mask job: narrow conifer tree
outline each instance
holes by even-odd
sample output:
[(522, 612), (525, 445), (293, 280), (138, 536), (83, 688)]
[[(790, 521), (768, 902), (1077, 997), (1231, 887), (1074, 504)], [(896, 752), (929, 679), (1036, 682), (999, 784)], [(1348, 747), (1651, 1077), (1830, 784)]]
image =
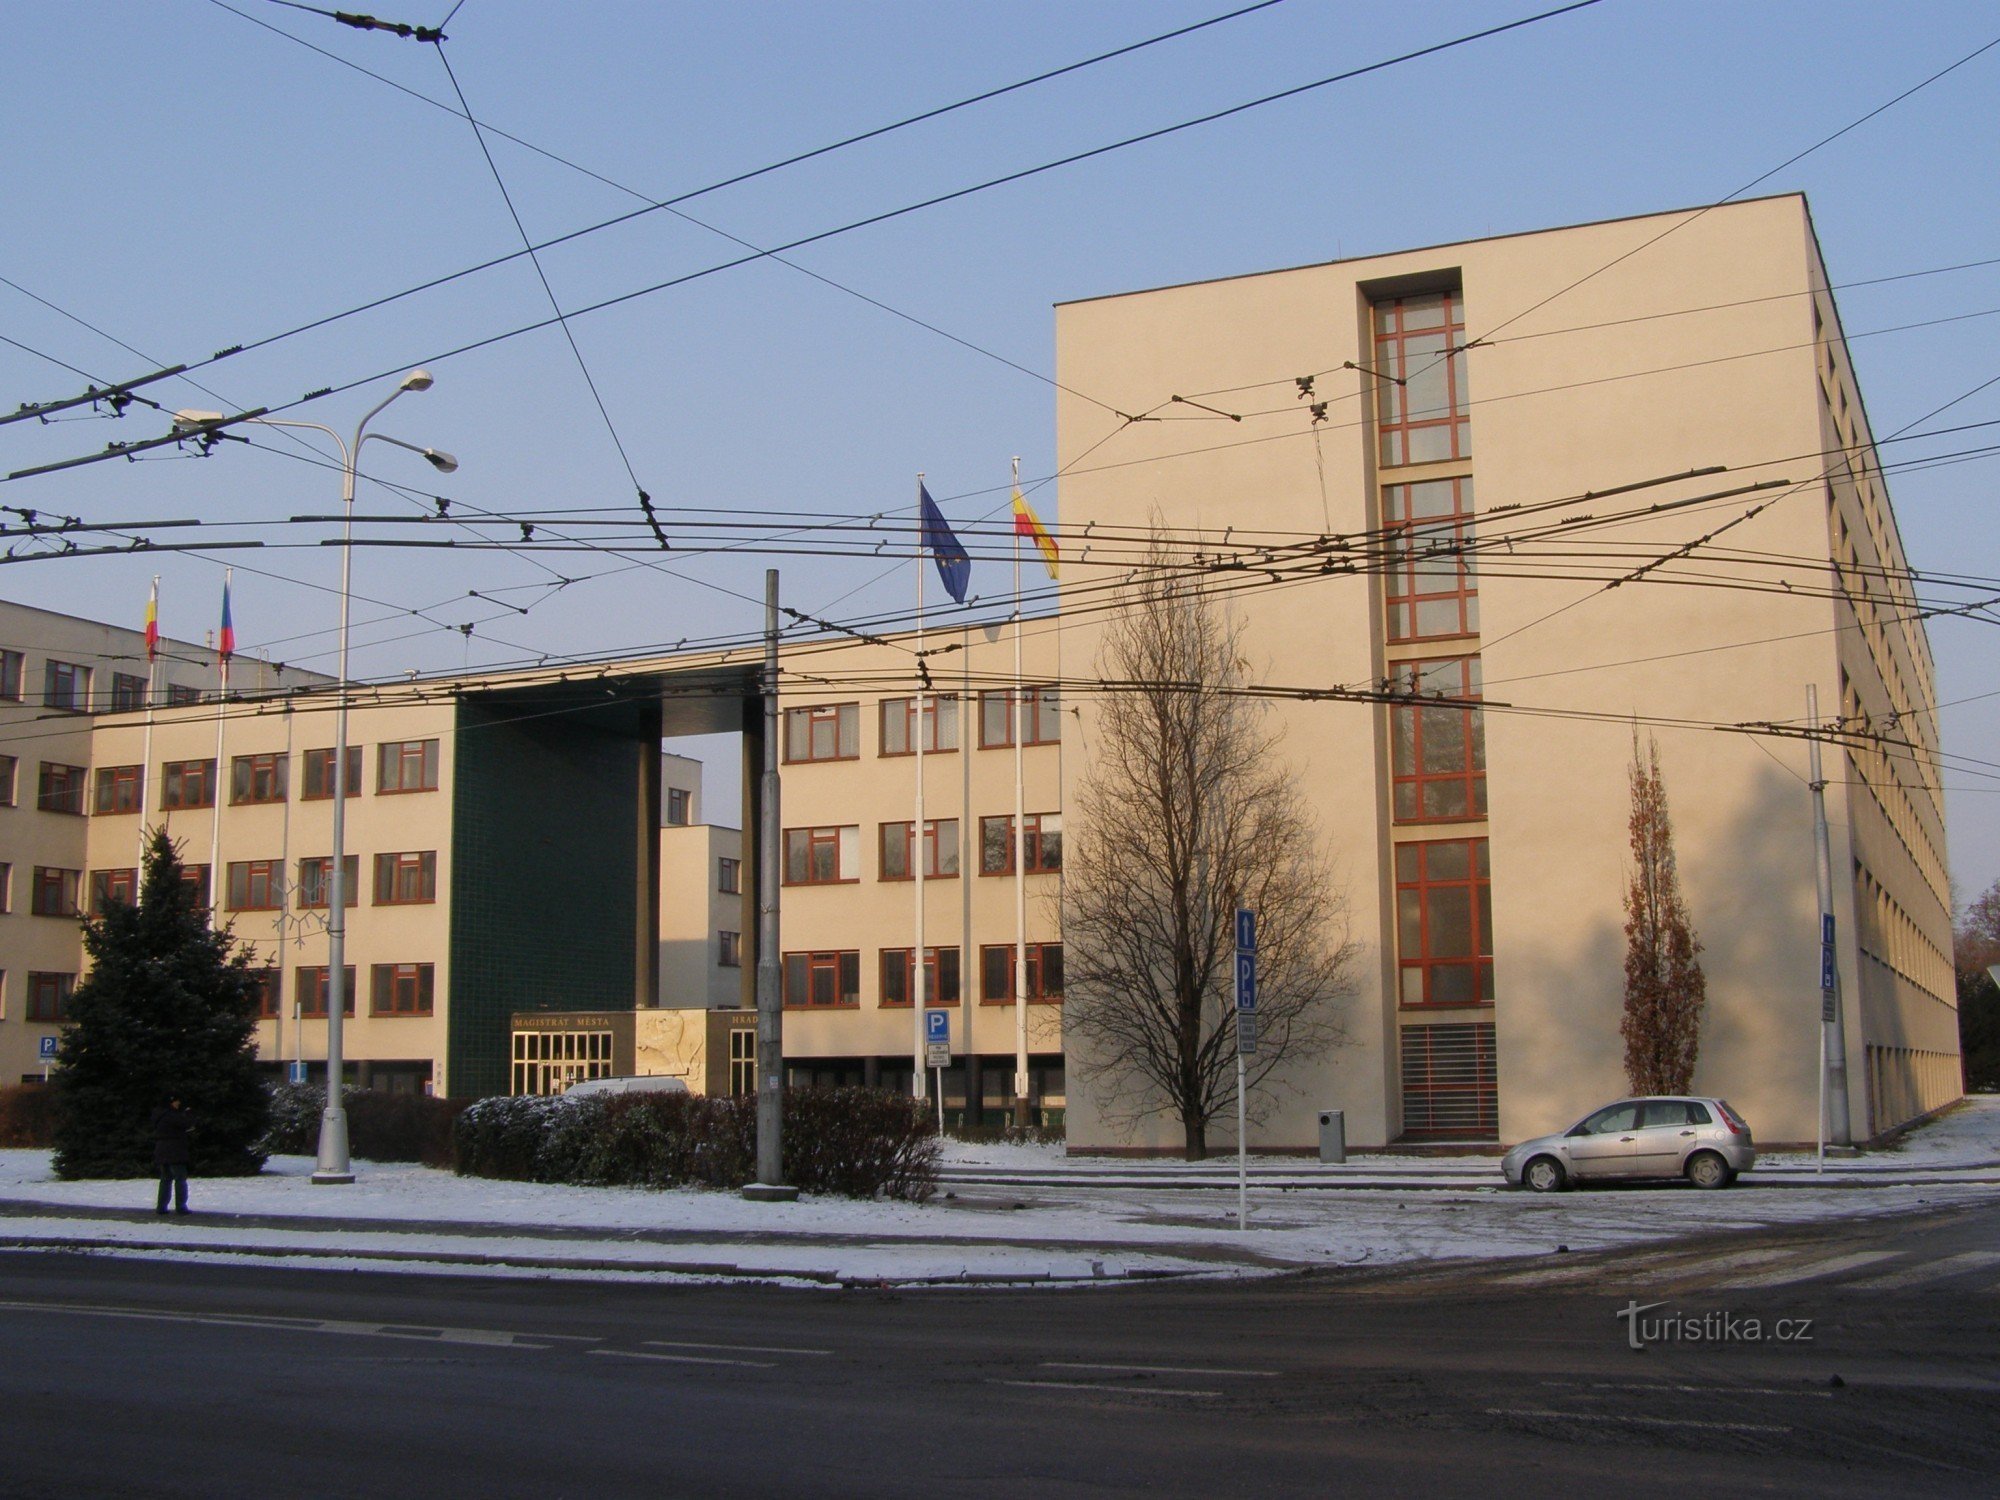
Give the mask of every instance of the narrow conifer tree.
[(1644, 757), (1635, 732), (1630, 770), (1631, 806), (1629, 828), (1633, 867), (1624, 900), (1627, 945), (1622, 1035), (1625, 1045), (1625, 1067), (1629, 1088), (1639, 1094), (1682, 1094), (1692, 1087), (1705, 999), (1705, 978), (1697, 958), (1702, 950), (1679, 884), (1671, 824), (1656, 742), (1649, 735)]
[(265, 1157), (255, 1148), (267, 1124), (268, 1097), (256, 1069), (255, 1032), (259, 978), (250, 951), (226, 930), (211, 930), (174, 845), (161, 828), (147, 840), (140, 905), (112, 901), (82, 924), (90, 971), (74, 991), (52, 1078), (57, 1104), (54, 1169), (61, 1178), (125, 1178), (153, 1174), (151, 1115), (170, 1097), (179, 1097), (193, 1117), (191, 1174), (201, 1176), (249, 1175), (261, 1170)]

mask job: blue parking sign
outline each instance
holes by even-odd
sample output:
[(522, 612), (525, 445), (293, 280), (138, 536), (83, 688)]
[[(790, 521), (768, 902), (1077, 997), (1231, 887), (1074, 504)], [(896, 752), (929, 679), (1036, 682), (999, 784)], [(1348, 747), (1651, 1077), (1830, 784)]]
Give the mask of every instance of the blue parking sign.
[(51, 1061), (55, 1059), (58, 1053), (59, 1037), (50, 1035), (38, 1038), (38, 1059), (44, 1061)]
[(949, 1045), (950, 1037), (950, 1011), (941, 1009), (928, 1009), (925, 1014), (925, 1039), (927, 1045)]
[(1254, 1013), (1257, 1005), (1256, 986), (1256, 956), (1254, 952), (1239, 951), (1236, 957), (1236, 1009), (1242, 1013)]

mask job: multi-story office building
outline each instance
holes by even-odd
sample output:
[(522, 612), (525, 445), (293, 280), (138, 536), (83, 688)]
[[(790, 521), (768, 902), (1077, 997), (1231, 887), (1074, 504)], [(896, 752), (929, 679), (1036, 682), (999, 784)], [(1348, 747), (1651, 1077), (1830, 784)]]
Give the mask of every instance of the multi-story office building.
[[(1809, 685), (1835, 738), (1826, 751), (1840, 1001), (1855, 1139), (1876, 1135), (1958, 1097), (1960, 1081), (1942, 809), (1931, 761), (1937, 730), (1933, 664), (1821, 254), (1802, 198), (1786, 197), (1450, 245), (1072, 303), (1057, 312), (1063, 532), (1109, 542), (1162, 526), (1191, 565), (1241, 569), (1226, 606), (1243, 625), (1248, 679), (1274, 688), (1270, 710), (1343, 887), (1356, 962), (1345, 1046), (1289, 1065), (1252, 1144), (1308, 1146), (1318, 1108), (1343, 1107), (1350, 1137), (1363, 1142), (1512, 1140), (1555, 1128), (1620, 1092), (1628, 786), (1636, 734), (1656, 736), (1709, 992), (1695, 1087), (1733, 1099), (1767, 1140), (1813, 1139), (1821, 1005), (1812, 805), (1805, 745), (1794, 735), (1719, 730), (1804, 724)], [(1089, 1059), (1071, 1055), (1071, 1147), (1170, 1147), (1173, 1120), (1122, 1130), (1093, 1089)], [(1078, 609), (1065, 633), (1070, 680), (1092, 673), (1099, 623)], [(1095, 704), (1079, 691), (1080, 740), (1094, 745)], [(1066, 803), (1092, 760), (1066, 761)]]

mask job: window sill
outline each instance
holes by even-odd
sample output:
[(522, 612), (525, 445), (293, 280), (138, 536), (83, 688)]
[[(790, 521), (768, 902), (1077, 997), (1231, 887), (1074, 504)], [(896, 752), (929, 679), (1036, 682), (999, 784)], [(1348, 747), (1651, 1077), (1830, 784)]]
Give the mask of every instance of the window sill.
[(851, 877), (841, 879), (817, 881), (787, 881), (781, 882), (785, 888), (805, 888), (847, 885), (860, 883), (859, 877)]
[[(1012, 1007), (1016, 1002), (1014, 997), (997, 999), (984, 997), (979, 1003), (983, 1006), (998, 1007)], [(1063, 1003), (1061, 995), (1053, 997), (1028, 997), (1028, 1005), (1051, 1005), (1058, 1006)]]
[(817, 1013), (826, 1013), (856, 1011), (860, 1009), (859, 1000), (826, 1005), (820, 1005), (793, 1003), (785, 1003), (781, 1008), (786, 1012)]
[(858, 752), (852, 755), (813, 757), (795, 760), (790, 758), (785, 759), (780, 763), (787, 766), (850, 762), (856, 762), (862, 758)]
[[(378, 788), (376, 795), (380, 796), (413, 795), (437, 792), (438, 786), (429, 786), (405, 788)], [(331, 800), (330, 794), (328, 798), (314, 800)]]

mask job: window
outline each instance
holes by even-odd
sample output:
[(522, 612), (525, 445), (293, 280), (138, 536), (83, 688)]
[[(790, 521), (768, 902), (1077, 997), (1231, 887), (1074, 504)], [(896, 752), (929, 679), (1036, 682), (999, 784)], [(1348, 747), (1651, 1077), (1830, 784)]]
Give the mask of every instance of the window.
[[(333, 774), (335, 750), (331, 748), (307, 750), (303, 758), (303, 773), (302, 800), (319, 800), (333, 797), (335, 790)], [(361, 794), (362, 772), (362, 750), (360, 746), (348, 746), (346, 754), (346, 796), (354, 797)]]
[[(1025, 863), (1028, 874), (1059, 872), (1062, 863), (1061, 814), (1028, 814), (1024, 820)], [(981, 818), (981, 873), (989, 875), (1011, 874), (1014, 870), (1013, 820), (1011, 816)]]
[(416, 904), (434, 902), (436, 898), (436, 856), (434, 851), (383, 853), (375, 856), (374, 901), (376, 905)]
[(0, 806), (10, 807), (15, 805), (17, 758), (11, 755), (0, 755)]
[(5, 914), (11, 911), (11, 863), (0, 862), (0, 914)]
[[(1032, 1002), (1059, 1002), (1062, 995), (1062, 943), (1028, 943), (1026, 947), (1028, 971), (1027, 998)], [(1016, 950), (1013, 944), (982, 946), (981, 1000), (990, 1003), (1011, 1002), (1015, 997), (1015, 968)]]
[[(958, 834), (960, 825), (955, 818), (925, 821), (924, 875), (926, 879), (956, 877), (959, 872)], [(880, 824), (880, 880), (906, 880), (911, 878), (911, 841), (913, 822), (906, 821)]]
[(1652, 1100), (1644, 1103), (1641, 1128), (1680, 1127), (1698, 1125), (1705, 1126), (1713, 1123), (1710, 1113), (1704, 1104), (1689, 1100)]
[(183, 865), (181, 882), (190, 892), (197, 908), (206, 909), (210, 906), (211, 874), (210, 865)]
[(138, 892), (138, 872), (136, 868), (118, 868), (93, 871), (90, 880), (90, 913), (101, 916), (109, 903), (114, 901), (127, 905), (136, 904)]
[[(959, 749), (958, 702), (954, 696), (925, 696), (922, 701), (922, 748), (926, 753)], [(880, 705), (881, 725), (880, 754), (884, 756), (906, 755), (915, 752), (914, 737), (918, 698), (883, 699)]]
[(417, 741), (389, 742), (378, 745), (378, 793), (383, 794), (434, 791), (438, 788), (438, 739)]
[(1488, 848), (1487, 839), (1474, 839), (1398, 845), (1396, 851), (1400, 1000), (1403, 1005), (1484, 1005), (1494, 1000)]
[[(1022, 744), (1029, 745), (1060, 743), (1061, 737), (1059, 695), (1055, 686), (1035, 686), (1021, 689), (1021, 716), (1024, 728)], [(981, 693), (981, 747), (986, 748), (1010, 746), (1014, 743), (1012, 721), (1013, 689)]]
[(78, 912), (78, 897), (81, 874), (79, 870), (35, 866), (33, 870), (33, 883), (31, 897), (31, 912), (37, 916), (74, 917)]
[(56, 1022), (67, 1022), (69, 1002), (75, 988), (77, 976), (73, 973), (29, 972), (26, 1020)]
[(666, 823), (673, 826), (685, 826), (690, 823), (692, 792), (688, 789), (670, 786), (667, 790), (666, 813)]
[(858, 825), (785, 829), (785, 884), (792, 885), (838, 883), (859, 880)]
[(1497, 1136), (1497, 1088), (1493, 1022), (1412, 1026), (1402, 1030), (1400, 1040), (1404, 1137), (1417, 1139), (1492, 1140)]
[(1568, 1133), (1573, 1137), (1618, 1134), (1636, 1129), (1640, 1105), (1636, 1102), (1624, 1102), (1598, 1111)]
[(730, 1092), (736, 1096), (754, 1095), (756, 1091), (756, 1044), (754, 1028), (738, 1026), (731, 1029), (729, 1035)]
[(227, 883), (226, 904), (229, 910), (282, 910), (284, 905), (284, 872), (281, 860), (259, 860), (242, 862), (230, 862), (226, 868)]
[(44, 707), (82, 713), (89, 709), (90, 667), (48, 659), (45, 663)]
[(170, 707), (197, 704), (203, 701), (204, 694), (199, 687), (180, 683), (169, 683), (167, 687), (167, 703)]
[(132, 813), (143, 811), (142, 769), (139, 765), (99, 767), (96, 773), (95, 793), (93, 803), (94, 810), (98, 815)]
[(783, 1003), (788, 1007), (821, 1008), (858, 1006), (859, 950), (786, 953), (783, 959)]
[[(298, 864), (296, 905), (300, 909), (325, 908), (329, 907), (332, 872), (331, 856), (300, 859)], [(343, 908), (358, 906), (358, 855), (349, 854), (343, 857)]]
[(215, 779), (216, 762), (211, 759), (164, 763), (163, 768), (163, 782), (161, 806), (163, 810), (200, 808), (214, 806), (216, 790)]
[(720, 967), (740, 967), (742, 962), (741, 943), (741, 933), (733, 931), (721, 930), (717, 932), (717, 962)]
[(83, 813), (87, 771), (83, 767), (41, 762), (38, 792), (38, 806), (41, 810), (79, 815)]
[(277, 1019), (280, 1015), (282, 992), (282, 969), (272, 965), (261, 970), (257, 974), (256, 1013), (259, 1019)]
[(286, 755), (280, 753), (232, 757), (231, 805), (250, 805), (284, 802), (287, 796), (288, 768)]
[(426, 1016), (433, 1013), (434, 965), (428, 963), (378, 964), (371, 967), (371, 1016)]
[[(1394, 819), (1406, 823), (1484, 818), (1487, 812), (1482, 710), (1438, 704), (1398, 703), (1390, 707)], [(1477, 699), (1481, 689), (1480, 661), (1476, 656), (1432, 661), (1396, 663), (1390, 669), (1391, 689), (1400, 694), (1461, 700)]]
[(1463, 349), (1465, 327), (1461, 295), (1455, 291), (1384, 300), (1373, 307), (1379, 458), (1384, 467), (1465, 458), (1470, 454), (1466, 361)]
[(114, 711), (130, 711), (143, 709), (146, 705), (148, 683), (145, 677), (132, 674), (114, 672), (112, 680), (112, 707)]
[(1385, 590), (1389, 619), (1388, 637), (1392, 642), (1476, 634), (1479, 628), (1476, 569), (1468, 548), (1473, 539), (1473, 484), (1469, 478), (1385, 486), (1384, 503), (1387, 559)]
[(0, 650), (0, 699), (19, 702), (23, 696), (24, 658), (21, 652), (12, 650)]
[[(925, 948), (925, 990), (927, 1007), (955, 1005), (960, 1002), (960, 949), (955, 946)], [(882, 1008), (908, 1007), (912, 1005), (915, 980), (912, 963), (913, 949), (881, 949), (879, 1003)]]
[(726, 894), (741, 894), (741, 860), (728, 857), (718, 857), (717, 877), (718, 881), (718, 892)]
[[(328, 985), (330, 970), (328, 966), (300, 966), (295, 971), (295, 999), (299, 1015), (306, 1018), (326, 1018), (328, 1013)], [(355, 968), (351, 965), (343, 965), (343, 1017), (355, 1015)]]
[(858, 704), (847, 703), (786, 709), (785, 714), (785, 761), (794, 763), (858, 758)]

